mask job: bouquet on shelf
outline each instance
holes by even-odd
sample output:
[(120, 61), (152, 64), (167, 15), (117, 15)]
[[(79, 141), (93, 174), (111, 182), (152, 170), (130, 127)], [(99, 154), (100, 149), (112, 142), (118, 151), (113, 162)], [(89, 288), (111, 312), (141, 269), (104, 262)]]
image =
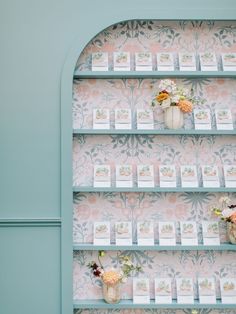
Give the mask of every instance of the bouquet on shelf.
[(224, 196), (220, 198), (219, 201), (220, 206), (219, 207), (215, 206), (212, 209), (213, 212), (222, 220), (235, 224), (236, 224), (236, 205), (230, 204), (231, 202), (230, 198), (226, 196)]
[(155, 107), (156, 105), (160, 105), (162, 109), (165, 109), (171, 106), (177, 106), (183, 113), (187, 113), (192, 112), (193, 108), (193, 106), (192, 90), (190, 91), (186, 88), (181, 88), (177, 87), (176, 83), (173, 81), (169, 79), (165, 79), (160, 81), (159, 88), (160, 91), (158, 93), (155, 97), (152, 102), (152, 107)]

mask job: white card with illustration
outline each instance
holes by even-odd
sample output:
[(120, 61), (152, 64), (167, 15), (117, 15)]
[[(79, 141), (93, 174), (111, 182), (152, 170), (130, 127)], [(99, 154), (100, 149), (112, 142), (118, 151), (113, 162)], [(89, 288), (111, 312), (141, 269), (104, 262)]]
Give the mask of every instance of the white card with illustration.
[(94, 222), (94, 226), (93, 241), (94, 245), (110, 245), (110, 222), (104, 221), (100, 222)]
[(132, 226), (131, 222), (126, 221), (122, 221), (120, 222), (116, 222), (115, 225), (116, 244), (117, 245), (132, 245)]
[(207, 187), (211, 188), (216, 187), (220, 187), (219, 175), (218, 168), (216, 165), (202, 165), (201, 170), (202, 168), (202, 173), (203, 187)]
[(97, 52), (92, 54), (92, 71), (108, 71), (109, 66), (108, 61), (108, 53), (104, 52)]
[(137, 222), (137, 239), (138, 245), (154, 245), (154, 226), (153, 221), (146, 220), (144, 221)]
[(154, 124), (153, 111), (150, 109), (137, 109), (137, 129), (141, 129), (146, 130), (154, 129)]
[(201, 70), (202, 71), (217, 71), (218, 69), (216, 56), (214, 52), (208, 51), (210, 52), (200, 52), (199, 55)]
[(133, 185), (133, 176), (132, 165), (116, 165), (116, 187), (132, 187)]
[(160, 183), (160, 187), (176, 187), (176, 171), (175, 166), (171, 165), (160, 165), (159, 168)]
[(138, 187), (154, 187), (154, 169), (153, 165), (138, 165), (137, 167), (137, 171)]
[(171, 246), (176, 245), (176, 236), (175, 223), (173, 222), (159, 222), (159, 226), (158, 224), (159, 230), (159, 245), (169, 245)]
[(236, 278), (229, 278), (225, 277), (220, 279), (220, 283), (221, 297), (222, 303), (229, 304), (236, 304)]
[(196, 71), (196, 58), (194, 53), (179, 53), (179, 67), (180, 71)]
[(172, 291), (171, 278), (155, 278), (155, 303), (162, 304), (171, 304), (172, 302)]
[(135, 54), (135, 70), (138, 71), (152, 71), (152, 56), (151, 52), (138, 52), (136, 53)]
[(99, 108), (95, 108), (97, 109), (93, 109), (93, 129), (110, 129), (110, 114), (109, 109)]
[(130, 53), (128, 52), (114, 52), (113, 56), (114, 58), (114, 71), (130, 71)]
[(194, 121), (195, 129), (198, 130), (209, 130), (212, 128), (211, 123), (211, 114), (209, 109), (194, 109), (193, 115), (194, 117)]
[(216, 295), (215, 284), (215, 280), (213, 277), (207, 278), (209, 277), (199, 277), (198, 280), (199, 302), (200, 301), (201, 304), (215, 304), (216, 302)]
[(236, 53), (228, 52), (230, 53), (222, 53), (222, 60), (223, 70), (226, 71), (235, 71), (236, 69)]
[(132, 124), (131, 111), (130, 109), (115, 109), (115, 129), (130, 129), (132, 128)]
[(160, 71), (174, 71), (174, 58), (172, 53), (166, 52), (160, 52), (162, 53), (157, 53), (157, 70)]
[(202, 225), (203, 243), (205, 245), (220, 245), (219, 226), (218, 222), (216, 221), (202, 221)]
[(146, 304), (150, 303), (150, 292), (149, 279), (147, 278), (133, 278), (133, 302), (137, 304)]
[(181, 240), (181, 244), (184, 245), (198, 245), (198, 240), (197, 227), (196, 222), (192, 221), (182, 221), (180, 222)]
[(94, 187), (110, 187), (111, 185), (111, 169), (109, 165), (94, 165)]
[(193, 282), (192, 278), (178, 278), (176, 279), (177, 295), (177, 302), (181, 304), (193, 304), (194, 302), (194, 297)]
[(228, 188), (232, 187), (235, 188), (236, 186), (236, 165), (224, 165), (223, 167), (224, 171), (225, 187), (230, 187)]
[(230, 109), (215, 109), (215, 112), (216, 126), (218, 130), (233, 130), (233, 123), (231, 111)]
[(181, 166), (180, 170), (181, 174), (181, 181), (182, 187), (198, 187), (198, 182), (197, 169), (195, 165), (183, 165), (185, 166)]

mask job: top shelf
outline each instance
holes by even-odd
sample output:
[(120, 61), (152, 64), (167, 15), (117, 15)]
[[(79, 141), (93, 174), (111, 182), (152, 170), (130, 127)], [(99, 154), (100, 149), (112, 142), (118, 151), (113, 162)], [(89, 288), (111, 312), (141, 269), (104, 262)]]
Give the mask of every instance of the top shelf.
[(80, 79), (99, 78), (103, 79), (122, 78), (168, 78), (172, 77), (183, 78), (215, 78), (213, 77), (220, 78), (236, 78), (236, 71), (74, 71), (74, 79)]

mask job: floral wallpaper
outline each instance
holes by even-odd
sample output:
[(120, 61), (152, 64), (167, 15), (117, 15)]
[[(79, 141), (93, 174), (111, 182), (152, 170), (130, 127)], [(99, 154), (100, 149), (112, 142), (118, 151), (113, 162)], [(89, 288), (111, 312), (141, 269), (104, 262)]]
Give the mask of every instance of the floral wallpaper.
[[(112, 171), (112, 184), (114, 184), (114, 173), (115, 165), (125, 163), (135, 165), (145, 163), (153, 163), (155, 171), (155, 183), (159, 185), (158, 170), (159, 164), (175, 164), (179, 174), (179, 166), (186, 164), (196, 164), (199, 171), (202, 164), (215, 164), (219, 166), (222, 186), (222, 164), (236, 163), (236, 138), (232, 136), (207, 136), (107, 135), (75, 135), (73, 139), (73, 185), (92, 186), (94, 164), (110, 164)], [(177, 234), (177, 241), (179, 241), (179, 220), (195, 220), (198, 225), (198, 236), (201, 241), (200, 220), (215, 219), (209, 209), (218, 202), (219, 197), (227, 194), (235, 203), (236, 193), (140, 193), (74, 193), (73, 241), (77, 243), (92, 243), (92, 230), (94, 221), (107, 220), (111, 221), (111, 240), (114, 241), (114, 222), (124, 220), (132, 220), (133, 234), (133, 241), (136, 241), (136, 224), (138, 220), (153, 219), (157, 238), (157, 222), (161, 220), (170, 220), (176, 222)], [(82, 71), (91, 70), (91, 53), (99, 51), (108, 52), (111, 65), (113, 51), (127, 51), (131, 53), (131, 63), (135, 52), (150, 51), (154, 54), (161, 51), (173, 52), (177, 66), (177, 52), (190, 52), (215, 51), (219, 67), (221, 69), (220, 52), (236, 52), (236, 23), (228, 21), (129, 21), (114, 25), (104, 30), (88, 43), (77, 62), (76, 69)], [(130, 108), (133, 113), (132, 119), (135, 125), (135, 109), (140, 108), (149, 108), (151, 101), (158, 89), (159, 79), (75, 79), (73, 89), (73, 128), (92, 129), (92, 110), (96, 108), (108, 108), (111, 113), (111, 127), (114, 128), (114, 108)], [(134, 261), (142, 263), (145, 275), (151, 279), (151, 297), (153, 297), (153, 277), (158, 276), (167, 276), (173, 279), (173, 296), (176, 297), (174, 278), (188, 275), (194, 279), (196, 292), (196, 277), (202, 275), (213, 276), (216, 280), (217, 295), (219, 298), (219, 279), (227, 276), (236, 277), (236, 265), (235, 252), (203, 251), (178, 251), (174, 252), (134, 251), (121, 252), (113, 251), (107, 253), (104, 259), (104, 265), (118, 267), (118, 254), (129, 254)], [(193, 89), (196, 96), (201, 100), (195, 107), (210, 108), (212, 115), (212, 124), (215, 129), (214, 108), (231, 108), (234, 124), (236, 120), (236, 79), (208, 78), (184, 79), (175, 79), (178, 85)], [(92, 277), (86, 266), (89, 261), (96, 260), (97, 252), (83, 251), (75, 251), (74, 256), (74, 299), (102, 299), (100, 283)], [(168, 314), (190, 314), (192, 310), (137, 310), (74, 310), (74, 314), (96, 314), (100, 313), (141, 314), (147, 313)], [(155, 128), (163, 129), (163, 113), (159, 107), (154, 112)], [(214, 310), (198, 310), (198, 314), (235, 314), (236, 310)], [(123, 298), (132, 298), (131, 279), (122, 288)], [(185, 117), (185, 129), (193, 129), (193, 117), (188, 113)], [(227, 241), (225, 223), (220, 223), (221, 242)], [(154, 69), (157, 63), (153, 56)]]

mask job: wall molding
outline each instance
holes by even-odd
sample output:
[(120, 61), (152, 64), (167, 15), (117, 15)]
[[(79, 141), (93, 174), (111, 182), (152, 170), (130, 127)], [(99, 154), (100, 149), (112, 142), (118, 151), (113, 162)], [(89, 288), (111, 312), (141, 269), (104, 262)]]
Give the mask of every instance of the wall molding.
[(3, 218), (5, 219), (0, 219), (0, 228), (3, 227), (61, 227), (61, 218)]

